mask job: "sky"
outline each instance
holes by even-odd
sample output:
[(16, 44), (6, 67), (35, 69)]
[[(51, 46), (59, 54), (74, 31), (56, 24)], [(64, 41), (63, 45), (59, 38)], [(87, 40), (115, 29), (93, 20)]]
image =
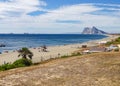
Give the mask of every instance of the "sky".
[(0, 33), (77, 33), (82, 32), (82, 30), (86, 27), (90, 27), (95, 26), (99, 29), (103, 30), (110, 33), (120, 33), (120, 0), (0, 0)]

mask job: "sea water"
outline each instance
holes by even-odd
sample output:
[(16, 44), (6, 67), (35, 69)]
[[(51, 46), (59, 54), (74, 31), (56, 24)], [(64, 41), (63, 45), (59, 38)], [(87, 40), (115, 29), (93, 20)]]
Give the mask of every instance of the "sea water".
[(44, 45), (49, 46), (60, 45), (73, 44), (77, 43), (81, 43), (93, 40), (101, 39), (107, 37), (103, 35), (91, 35), (75, 34), (0, 34), (0, 44), (4, 44), (7, 46), (5, 47), (0, 47), (0, 49), (1, 51), (6, 50), (14, 50), (19, 49), (23, 47), (38, 47)]

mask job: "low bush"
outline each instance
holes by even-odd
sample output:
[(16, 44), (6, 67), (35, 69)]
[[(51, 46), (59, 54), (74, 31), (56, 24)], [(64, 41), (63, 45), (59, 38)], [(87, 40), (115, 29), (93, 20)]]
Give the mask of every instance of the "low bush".
[(23, 67), (32, 65), (32, 61), (31, 60), (22, 58), (22, 59), (17, 60), (12, 64), (16, 67)]
[(15, 66), (11, 64), (5, 64), (0, 66), (0, 71), (8, 70), (11, 69), (15, 68)]
[(71, 57), (72, 56), (80, 56), (82, 54), (79, 52), (75, 52), (77, 53), (72, 53)]
[(76, 56), (80, 56), (82, 54), (79, 52), (75, 53), (70, 54), (72, 55), (66, 55), (60, 57), (62, 58), (66, 58)]
[(120, 37), (116, 38), (116, 39), (106, 43), (106, 46), (108, 46), (112, 44), (120, 44)]
[(1, 65), (0, 67), (0, 71), (3, 71), (11, 69), (20, 67), (24, 67), (32, 65), (32, 61), (31, 60), (22, 58), (23, 59), (16, 60), (13, 64), (9, 64), (9, 63)]
[(118, 48), (113, 51), (118, 52), (119, 52), (119, 48)]
[(109, 46), (114, 43), (112, 42), (108, 42), (107, 41), (106, 46)]
[(66, 58), (71, 57), (67, 55), (63, 55), (65, 56), (61, 56), (61, 58)]

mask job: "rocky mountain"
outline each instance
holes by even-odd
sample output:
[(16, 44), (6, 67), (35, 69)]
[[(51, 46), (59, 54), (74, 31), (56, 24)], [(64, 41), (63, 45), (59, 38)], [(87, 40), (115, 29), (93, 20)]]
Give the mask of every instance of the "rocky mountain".
[(98, 29), (97, 28), (93, 26), (92, 28), (90, 27), (85, 27), (82, 33), (83, 34), (108, 34), (108, 33)]

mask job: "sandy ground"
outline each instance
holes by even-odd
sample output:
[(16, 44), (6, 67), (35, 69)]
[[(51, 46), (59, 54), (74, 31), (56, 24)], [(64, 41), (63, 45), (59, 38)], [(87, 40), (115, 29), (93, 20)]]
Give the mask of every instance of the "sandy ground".
[(44, 64), (42, 64), (35, 66), (21, 68), (9, 70), (8, 71), (0, 72), (0, 86), (120, 86), (120, 53), (98, 53), (94, 54), (86, 55), (74, 57), (69, 58), (61, 59), (54, 60)]
[[(83, 45), (93, 46), (97, 45), (98, 42), (103, 41), (109, 41), (118, 37), (119, 36), (110, 36), (108, 37), (103, 39), (91, 41), (85, 43), (79, 44), (72, 44), (68, 45), (54, 46), (49, 46), (47, 50), (49, 52), (39, 52), (39, 49), (38, 48), (34, 49), (30, 49), (33, 53), (34, 54), (33, 59), (32, 59), (34, 63), (44, 61), (42, 60), (47, 60), (51, 58), (56, 58), (60, 56), (69, 55), (73, 52), (79, 49), (81, 46), (81, 45), (85, 44)], [(8, 62), (11, 63), (20, 58), (20, 56), (18, 59), (18, 52), (11, 52), (7, 53), (4, 53), (0, 55), (0, 65)], [(59, 54), (61, 55), (58, 55)]]

